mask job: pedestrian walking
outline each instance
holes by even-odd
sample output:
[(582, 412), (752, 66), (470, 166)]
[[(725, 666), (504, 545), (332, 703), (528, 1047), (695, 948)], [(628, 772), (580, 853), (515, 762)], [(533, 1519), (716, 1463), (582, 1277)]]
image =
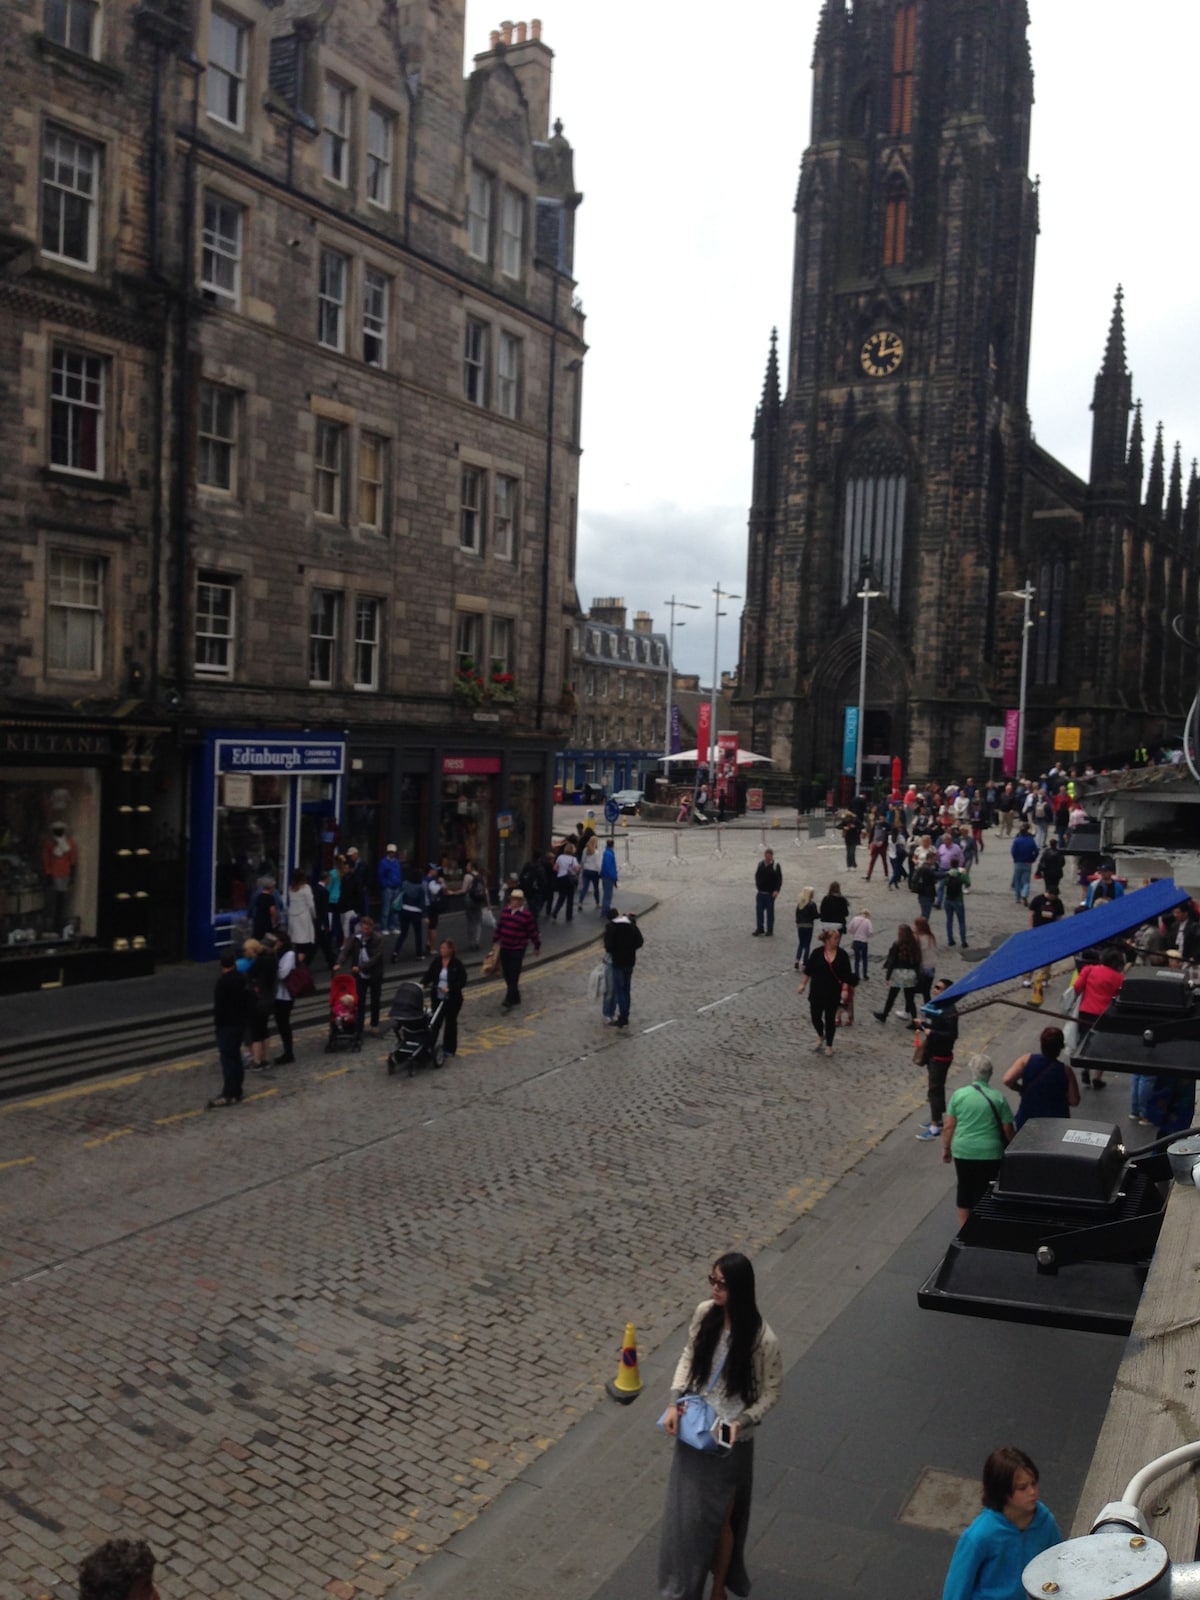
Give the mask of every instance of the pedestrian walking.
[(439, 864), (430, 862), (422, 883), (425, 902), (424, 910), (429, 954), (435, 953), (438, 946), (437, 930), (439, 923), (445, 889), (444, 874)]
[(426, 904), (424, 880), (419, 878), (406, 877), (400, 890), (400, 930), (392, 954), (392, 962), (398, 962), (401, 958), (408, 936), (411, 931), (414, 947), (414, 957), (418, 959), (425, 953), (424, 927)]
[(576, 885), (580, 870), (579, 862), (572, 844), (567, 841), (559, 852), (555, 866), (555, 880), (556, 896), (549, 918), (556, 922), (559, 910), (565, 906), (567, 923), (572, 922), (573, 916)]
[(1012, 887), (1015, 903), (1028, 905), (1032, 867), (1039, 854), (1039, 848), (1028, 824), (1023, 822), (1009, 849), (1013, 863)]
[(1003, 1087), (1018, 1092), (1020, 1099), (1013, 1125), (1019, 1130), (1030, 1118), (1068, 1118), (1072, 1107), (1080, 1104), (1079, 1086), (1072, 1068), (1060, 1060), (1065, 1046), (1064, 1030), (1052, 1026), (1042, 1030), (1037, 1051), (1026, 1053), (1014, 1061), (1003, 1077)]
[(883, 863), (885, 878), (886, 876), (886, 859), (888, 843), (888, 831), (885, 821), (878, 816), (871, 828), (868, 869), (866, 875), (866, 881), (870, 881), (877, 863)]
[(310, 967), (316, 947), (316, 908), (313, 892), (304, 873), (297, 869), (290, 875), (286, 914), (287, 918), (287, 931), (293, 947)]
[[(779, 1397), (782, 1385), (782, 1358), (778, 1340), (757, 1307), (753, 1265), (740, 1251), (719, 1256), (709, 1273), (710, 1297), (697, 1305), (672, 1383), (672, 1400), (660, 1422), (675, 1440), (662, 1525), (657, 1587), (664, 1600), (701, 1600), (711, 1573), (711, 1600), (725, 1600), (725, 1594), (748, 1595), (751, 1583), (745, 1567), (745, 1546), (752, 1500), (755, 1430)], [(715, 1415), (719, 1448), (688, 1443), (687, 1410), (705, 1403)]]
[(984, 1465), (982, 1477), (982, 1511), (959, 1537), (944, 1585), (943, 1600), (1023, 1600), (1022, 1572), (1031, 1560), (1063, 1539), (1053, 1515), (1039, 1500), (1039, 1471), (1027, 1453), (1010, 1446), (993, 1450)]
[(937, 953), (936, 937), (927, 918), (922, 915), (914, 919), (912, 926), (921, 954), (921, 961), (918, 974), (918, 988), (924, 1002), (929, 1003), (936, 973)]
[(331, 929), (331, 918), (329, 896), (330, 872), (322, 871), (312, 886), (314, 909), (314, 935), (316, 943), (330, 971), (332, 971), (336, 958), (336, 952)]
[(507, 903), (498, 918), (493, 943), (499, 946), (501, 968), (506, 982), (506, 993), (501, 1009), (506, 1013), (521, 1003), (519, 984), (526, 949), (531, 942), (536, 952), (540, 950), (540, 935), (536, 919), (527, 907), (524, 892), (518, 888), (511, 891)]
[(959, 942), (963, 950), (967, 948), (965, 920), (965, 891), (969, 882), (968, 873), (962, 867), (951, 867), (942, 881), (943, 904), (946, 916), (947, 942), (952, 948), (955, 944), (954, 929), (957, 920), (959, 932)]
[(277, 962), (273, 1013), (283, 1053), (274, 1059), (274, 1065), (292, 1064), (295, 1060), (291, 1017), (294, 1000), (287, 983), (288, 978), (297, 966), (297, 955), (287, 934), (279, 933), (268, 941), (275, 954)]
[(849, 814), (844, 821), (841, 828), (845, 846), (846, 864), (847, 869), (856, 869), (856, 852), (861, 839), (861, 825), (858, 817), (853, 814)]
[(836, 928), (840, 933), (844, 933), (849, 916), (848, 900), (842, 895), (840, 883), (836, 880), (830, 883), (828, 891), (819, 904), (818, 921), (824, 929)]
[(602, 897), (601, 908), (602, 914), (606, 917), (611, 907), (612, 897), (619, 880), (618, 867), (613, 838), (609, 837), (606, 842), (601, 861), (600, 873), (602, 889)]
[(160, 1600), (154, 1579), (156, 1559), (149, 1545), (141, 1540), (116, 1539), (108, 1541), (91, 1552), (80, 1564), (78, 1571), (78, 1600)]
[[(926, 1066), (929, 1120), (916, 1135), (917, 1140), (929, 1141), (941, 1138), (946, 1107), (945, 1088), (957, 1041), (959, 1020), (955, 1003), (943, 1001), (937, 1005), (936, 1013), (922, 1018), (919, 1022), (920, 1034), (914, 1048), (914, 1064)], [(938, 980), (932, 999), (936, 1000), (950, 985), (949, 979)]]
[(1012, 1110), (1004, 1096), (989, 1085), (995, 1067), (988, 1056), (976, 1053), (967, 1063), (972, 1082), (957, 1089), (951, 1097), (942, 1124), (943, 1161), (948, 1165), (953, 1160), (956, 1171), (956, 1201), (959, 1226), (965, 1225), (972, 1210), (998, 1175), (1004, 1149), (1015, 1132)]
[(598, 837), (593, 833), (588, 833), (579, 858), (581, 884), (578, 903), (581, 912), (585, 904), (590, 890), (596, 906), (600, 905), (601, 898), (600, 887), (600, 869), (602, 854)]
[(847, 922), (847, 934), (852, 942), (853, 967), (856, 981), (866, 981), (868, 976), (869, 942), (875, 931), (868, 911), (865, 908)]
[(889, 985), (887, 996), (882, 1010), (873, 1013), (879, 1022), (885, 1023), (898, 994), (903, 992), (906, 1011), (910, 1021), (916, 1023), (915, 997), (918, 989), (921, 952), (916, 935), (908, 924), (901, 924), (884, 962), (884, 973)]
[[(463, 1003), (463, 991), (468, 980), (466, 968), (457, 954), (454, 941), (442, 940), (438, 952), (430, 962), (422, 979), (422, 984), (430, 989), (434, 1003), (443, 1006), (440, 1024), (445, 1056), (456, 1056), (458, 1040), (458, 1019)], [(430, 1041), (431, 1047), (436, 1041), (436, 1032)]]
[(222, 1095), (207, 1101), (207, 1110), (240, 1104), (243, 1096), (244, 1069), (242, 1055), (242, 1043), (249, 1022), (249, 998), (245, 976), (237, 970), (237, 952), (230, 946), (222, 950), (220, 957), (221, 971), (214, 986), (213, 1005), (213, 1023), (222, 1075)]
[(644, 939), (633, 914), (622, 914), (614, 907), (609, 913), (604, 935), (604, 949), (610, 963), (610, 981), (605, 993), (603, 1012), (605, 1022), (624, 1029), (628, 1023), (631, 1000), (631, 983), (638, 950), (643, 947)]
[(931, 850), (919, 864), (914, 866), (911, 880), (913, 889), (916, 894), (922, 918), (928, 920), (934, 908), (938, 884), (936, 859)]
[(753, 936), (773, 936), (774, 926), (775, 901), (782, 888), (782, 870), (775, 860), (773, 850), (767, 849), (756, 869), (755, 876), (756, 897), (755, 904), (756, 925)]
[[(1073, 980), (1072, 987), (1079, 996), (1077, 1019), (1079, 1043), (1083, 1041), (1120, 990), (1124, 981), (1124, 959), (1119, 947), (1109, 946), (1102, 950), (1099, 961), (1084, 964)], [(1083, 1085), (1098, 1089), (1105, 1087), (1103, 1072), (1098, 1070), (1094, 1075), (1086, 1066), (1082, 1070)]]
[(799, 970), (809, 955), (814, 926), (817, 920), (818, 908), (815, 898), (815, 889), (811, 886), (805, 886), (795, 909), (795, 920), (797, 932), (797, 946), (795, 960), (795, 970)]
[(403, 881), (403, 866), (396, 843), (387, 843), (385, 857), (378, 863), (377, 876), (381, 899), (380, 918), (382, 931), (385, 935), (400, 930), (400, 891)]
[(372, 1034), (378, 1034), (383, 972), (383, 942), (372, 917), (364, 915), (342, 946), (335, 971), (347, 965), (355, 976), (358, 1000), (356, 1012), (354, 1042), (361, 1045), (368, 1002), (370, 1006)]
[(836, 927), (828, 927), (820, 934), (818, 948), (811, 952), (805, 964), (803, 977), (797, 992), (803, 994), (809, 992), (810, 1014), (817, 1041), (813, 1048), (831, 1056), (837, 1023), (837, 1014), (844, 990), (855, 982), (849, 956), (840, 947), (841, 931)]
[(888, 885), (889, 889), (899, 889), (902, 882), (906, 881), (906, 870), (908, 851), (905, 837), (900, 829), (896, 828), (891, 833), (888, 850), (891, 867), (891, 875)]
[(243, 956), (249, 959), (246, 980), (250, 998), (249, 1007), (249, 1031), (251, 1050), (251, 1070), (263, 1071), (269, 1068), (268, 1043), (270, 1023), (274, 1010), (276, 986), (277, 958), (272, 951), (255, 939), (247, 939), (243, 946)]
[(469, 859), (466, 863), (462, 881), (462, 892), (468, 944), (472, 952), (480, 949), (483, 915), (489, 904), (489, 894), (486, 875), (474, 859)]

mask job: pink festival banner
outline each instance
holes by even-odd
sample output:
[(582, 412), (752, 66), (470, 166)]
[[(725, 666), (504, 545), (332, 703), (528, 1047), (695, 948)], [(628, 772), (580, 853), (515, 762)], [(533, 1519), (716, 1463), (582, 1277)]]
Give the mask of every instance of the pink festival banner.
[(1016, 777), (1017, 753), (1019, 736), (1020, 710), (1007, 710), (1005, 714), (1002, 765), (1003, 774), (1007, 779)]

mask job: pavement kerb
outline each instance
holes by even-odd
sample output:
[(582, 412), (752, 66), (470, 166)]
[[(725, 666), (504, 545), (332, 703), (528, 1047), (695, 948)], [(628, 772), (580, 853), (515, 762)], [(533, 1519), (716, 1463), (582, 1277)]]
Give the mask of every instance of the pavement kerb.
[[(487, 1600), (500, 1593), (508, 1600), (588, 1600), (659, 1521), (669, 1462), (667, 1444), (655, 1427), (692, 1314), (689, 1306), (677, 1326), (652, 1353), (638, 1355), (644, 1390), (634, 1403), (623, 1407), (598, 1394), (597, 1403), (469, 1525), (389, 1595), (389, 1600)], [(917, 1145), (912, 1116), (879, 1138), (807, 1212), (754, 1257), (760, 1303), (785, 1352), (785, 1377), (844, 1309), (869, 1285), (913, 1231), (940, 1205), (947, 1210), (947, 1241), (954, 1232), (951, 1170), (941, 1162), (939, 1145)], [(1034, 1014), (999, 1013), (984, 1042), (999, 1075), (1027, 1046)], [(965, 1082), (966, 1049), (956, 1059), (952, 1083)], [(613, 1320), (614, 1371), (622, 1331)]]

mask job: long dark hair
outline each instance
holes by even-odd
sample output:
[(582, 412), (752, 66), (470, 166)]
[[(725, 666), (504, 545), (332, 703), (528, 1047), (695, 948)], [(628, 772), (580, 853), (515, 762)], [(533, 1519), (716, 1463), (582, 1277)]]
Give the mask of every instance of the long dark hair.
[(739, 1395), (748, 1407), (758, 1398), (753, 1372), (752, 1354), (763, 1320), (757, 1308), (753, 1265), (745, 1255), (735, 1251), (724, 1254), (715, 1262), (712, 1271), (720, 1272), (727, 1286), (727, 1306), (714, 1303), (705, 1314), (696, 1333), (687, 1385), (688, 1391), (699, 1392), (709, 1382), (716, 1348), (727, 1312), (730, 1320), (730, 1339), (729, 1352), (722, 1370), (722, 1379), (727, 1393)]
[(898, 929), (896, 946), (900, 966), (919, 969), (921, 963), (921, 949), (912, 928), (906, 924), (901, 924)]

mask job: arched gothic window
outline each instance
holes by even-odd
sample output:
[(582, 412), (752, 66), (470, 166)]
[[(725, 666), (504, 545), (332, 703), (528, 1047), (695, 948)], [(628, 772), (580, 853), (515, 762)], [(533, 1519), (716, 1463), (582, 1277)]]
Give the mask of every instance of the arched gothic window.
[(1053, 686), (1059, 683), (1062, 652), (1062, 638), (1066, 599), (1067, 565), (1061, 557), (1043, 560), (1036, 585), (1035, 609), (1036, 621), (1033, 633), (1032, 645), (1034, 682), (1038, 685)]
[(906, 184), (900, 174), (893, 174), (886, 184), (883, 249), (883, 263), (884, 267), (904, 265), (906, 257), (906, 240), (908, 217), (908, 193)]
[(841, 600), (844, 605), (857, 592), (863, 565), (868, 563), (874, 578), (898, 611), (901, 597), (908, 458), (902, 446), (881, 433), (870, 434), (854, 449), (847, 468), (843, 490), (841, 580)]
[(889, 128), (893, 136), (903, 137), (911, 135), (917, 6), (914, 0), (903, 0), (897, 7), (894, 22), (893, 51)]

